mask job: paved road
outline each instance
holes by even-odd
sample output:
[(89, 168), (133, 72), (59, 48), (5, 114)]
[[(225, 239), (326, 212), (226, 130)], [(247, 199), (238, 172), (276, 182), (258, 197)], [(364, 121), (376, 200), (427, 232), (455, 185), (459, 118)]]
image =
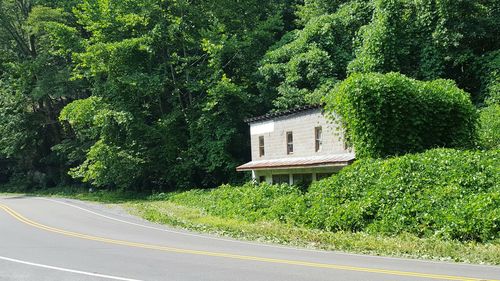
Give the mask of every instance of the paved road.
[(31, 280), (35, 281), (72, 280), (265, 280), (349, 280), (358, 281), (397, 280), (459, 280), (463, 281), (500, 280), (500, 267), (457, 264), (355, 255), (333, 252), (304, 250), (237, 241), (175, 230), (143, 221), (117, 209), (111, 209), (100, 205), (71, 200), (22, 197), (0, 197), (0, 280)]

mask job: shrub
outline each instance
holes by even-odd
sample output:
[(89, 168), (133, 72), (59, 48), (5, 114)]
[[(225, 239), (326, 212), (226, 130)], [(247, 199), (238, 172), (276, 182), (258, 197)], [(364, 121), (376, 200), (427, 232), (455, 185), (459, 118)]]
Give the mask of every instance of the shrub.
[(211, 215), (250, 222), (263, 221), (277, 221), (298, 226), (335, 232), (340, 231), (365, 232), (390, 236), (407, 233), (426, 238), (436, 238), (446, 240), (474, 241), (483, 242), (500, 240), (500, 150), (478, 151), (462, 151), (451, 149), (435, 149), (419, 154), (412, 154), (386, 159), (362, 159), (343, 169), (337, 174), (327, 179), (313, 183), (308, 192), (302, 193), (297, 187), (285, 185), (254, 184), (250, 183), (240, 186), (224, 185), (216, 189), (208, 190), (195, 190), (157, 197), (177, 204), (200, 209)]
[(478, 133), (480, 146), (485, 149), (500, 149), (500, 103), (492, 103), (480, 111), (480, 125)]
[(367, 74), (354, 74), (341, 83), (325, 98), (326, 110), (333, 118), (338, 114), (348, 137), (353, 143), (358, 158), (371, 157), (376, 158), (415, 152), (420, 152), (430, 148), (442, 147), (469, 148), (475, 144), (476, 136), (477, 113), (467, 93), (461, 90), (450, 80), (437, 80), (429, 82), (418, 81), (397, 73), (382, 74), (374, 73)]
[(171, 201), (180, 204), (200, 208), (211, 214), (227, 218), (234, 218), (252, 222), (266, 220), (275, 220), (287, 223), (301, 221), (306, 208), (304, 198), (297, 187), (286, 185), (272, 185), (265, 183), (256, 186), (250, 182), (242, 186), (223, 185), (216, 189), (208, 190), (194, 190), (177, 194), (170, 198)]
[(500, 149), (500, 72), (500, 52), (498, 52), (497, 65), (498, 70), (492, 73), (493, 78), (488, 85), (489, 92), (485, 102), (486, 106), (481, 109), (479, 118), (480, 122), (479, 130), (478, 131), (480, 147), (484, 149)]
[(364, 231), (391, 235), (408, 232), (424, 237), (436, 236), (445, 239), (455, 239), (463, 241), (488, 241), (500, 238), (500, 150), (494, 150), (483, 152), (459, 151), (451, 149), (434, 149), (421, 154), (408, 155), (382, 160), (365, 159), (357, 162), (341, 171), (338, 175), (313, 184), (307, 196), (307, 200), (310, 207), (306, 213), (307, 223), (311, 227), (335, 231), (341, 230), (354, 231)]

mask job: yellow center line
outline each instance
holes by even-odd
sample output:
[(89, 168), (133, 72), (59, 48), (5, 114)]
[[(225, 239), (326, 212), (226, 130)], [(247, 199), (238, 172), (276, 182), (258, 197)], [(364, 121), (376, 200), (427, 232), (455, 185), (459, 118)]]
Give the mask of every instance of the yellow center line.
[(36, 228), (63, 235), (82, 239), (124, 246), (169, 252), (187, 254), (206, 256), (227, 258), (232, 259), (291, 265), (295, 265), (307, 267), (332, 269), (349, 271), (373, 273), (401, 276), (416, 277), (431, 279), (465, 281), (500, 281), (491, 279), (489, 280), (479, 278), (433, 274), (393, 270), (339, 265), (293, 260), (280, 259), (252, 256), (233, 254), (228, 253), (186, 249), (140, 243), (128, 241), (112, 239), (84, 234), (60, 229), (44, 225), (28, 219), (5, 205), (0, 204), (0, 208), (19, 221)]

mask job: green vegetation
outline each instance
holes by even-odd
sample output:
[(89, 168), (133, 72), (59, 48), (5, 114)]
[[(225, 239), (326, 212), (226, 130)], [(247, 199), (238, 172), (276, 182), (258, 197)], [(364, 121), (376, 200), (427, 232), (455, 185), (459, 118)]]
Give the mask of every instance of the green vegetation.
[[(488, 243), (462, 242), (454, 240), (444, 240), (437, 238), (420, 238), (414, 235), (407, 233), (392, 236), (372, 234), (361, 232), (354, 233), (347, 231), (340, 231), (334, 232), (295, 226), (277, 221), (257, 220), (251, 222), (242, 218), (230, 218), (223, 216), (210, 215), (200, 207), (192, 207), (195, 203), (174, 203), (168, 199), (173, 196), (184, 197), (183, 201), (198, 201), (201, 193), (210, 191), (203, 191), (186, 194), (182, 193), (166, 193), (154, 196), (139, 196), (133, 193), (102, 191), (90, 193), (80, 188), (64, 188), (60, 187), (35, 192), (35, 196), (50, 196), (72, 198), (122, 206), (130, 212), (151, 221), (200, 232), (205, 232), (220, 236), (227, 236), (239, 239), (315, 249), (332, 250), (366, 254), (428, 259), (471, 263), (500, 265), (500, 244), (495, 242)], [(20, 193), (0, 193), (5, 196), (16, 196)]]
[[(241, 173), (236, 173), (234, 167), (248, 160), (249, 140), (245, 118), (309, 103), (317, 103), (352, 73), (399, 72), (413, 79), (429, 81), (439, 79), (453, 80), (459, 88), (469, 93), (478, 109), (500, 88), (498, 79), (500, 40), (499, 3), (491, 0), (427, 1), (397, 0), (251, 0), (232, 1), (212, 0), (203, 1), (175, 0), (66, 0), (0, 0), (0, 184), (9, 182), (27, 190), (64, 185), (79, 185), (101, 189), (151, 193), (186, 188), (216, 187), (223, 183), (239, 184), (248, 179)], [(493, 107), (483, 111), (482, 147), (496, 147), (495, 128), (490, 126), (496, 115)], [(457, 128), (453, 122), (442, 126)], [(444, 115), (440, 120), (449, 121)]]
[(499, 240), (500, 236), (500, 152), (496, 150), (481, 152), (458, 151), (447, 149), (436, 149), (421, 154), (409, 155), (383, 160), (362, 160), (344, 170), (336, 176), (313, 185), (310, 192), (311, 207), (307, 213), (313, 227), (334, 230), (365, 231), (371, 233), (384, 233), (389, 235), (409, 232), (421, 237), (436, 237), (447, 240), (474, 241), (482, 242)]
[[(147, 218), (183, 226), (273, 239), (300, 244), (318, 243), (323, 248), (402, 255), (429, 256), (499, 264), (499, 162), (500, 2), (488, 0), (426, 1), (400, 0), (211, 0), (201, 1), (179, 0), (0, 0), (0, 183), (2, 190), (50, 193), (109, 202), (140, 200), (134, 205)], [(330, 179), (316, 183), (306, 192), (287, 186), (239, 186), (249, 178), (234, 168), (248, 160), (249, 143), (247, 117), (326, 100), (328, 110), (338, 112), (361, 160)], [(424, 150), (447, 147), (484, 150), (480, 151)], [(229, 183), (215, 190), (177, 191), (192, 188), (211, 188)], [(367, 159), (423, 152), (384, 160)], [(155, 194), (154, 202), (144, 199), (149, 194)], [(76, 187), (61, 192), (60, 186)], [(77, 192), (92, 189), (98, 192)]]
[(309, 103), (318, 103), (327, 90), (336, 83), (346, 78), (347, 74), (347, 65), (354, 57), (353, 39), (356, 33), (361, 27), (369, 22), (373, 12), (372, 5), (366, 1), (350, 1), (341, 7), (333, 13), (316, 16), (309, 20), (302, 29), (291, 32), (283, 37), (264, 57), (259, 70), (264, 81), (260, 86), (260, 90), (263, 94), (276, 96), (273, 103), (275, 109), (286, 109)]
[(305, 215), (306, 208), (305, 199), (298, 188), (284, 184), (282, 185), (276, 185), (262, 184), (257, 186), (251, 183), (240, 186), (224, 185), (212, 190), (194, 190), (172, 195), (169, 194), (168, 201), (178, 204), (191, 207), (201, 208), (209, 214), (222, 217), (252, 222), (265, 220), (270, 221), (277, 221), (287, 223), (294, 223)]
[(302, 194), (296, 187), (270, 185), (266, 184), (255, 186), (248, 184), (240, 187), (224, 186), (210, 191), (196, 190), (175, 194), (170, 194), (165, 198), (170, 202), (181, 205), (200, 209), (210, 215), (250, 222), (261, 221), (277, 221), (286, 224), (329, 231), (364, 232), (374, 234), (395, 235), (410, 233), (419, 237), (449, 240), (487, 242), (500, 240), (500, 152), (496, 150), (485, 152), (474, 152), (445, 149), (436, 149), (421, 154), (409, 155), (383, 160), (362, 160), (344, 169), (337, 175), (313, 184), (308, 192)]
[(357, 158), (371, 157), (375, 158), (423, 151), (427, 149), (439, 147), (447, 147), (470, 148), (474, 146), (476, 139), (477, 113), (469, 98), (468, 94), (456, 87), (453, 81), (445, 80), (436, 80), (429, 82), (423, 82), (411, 79), (397, 73), (382, 74), (372, 73), (370, 74), (354, 74), (342, 82), (326, 97), (327, 109), (334, 119), (337, 113), (348, 136), (356, 149)]
[(224, 185), (218, 188), (162, 193), (151, 195), (119, 191), (99, 191), (89, 192), (80, 188), (55, 188), (36, 191), (35, 195), (51, 195), (118, 204), (149, 220), (198, 231), (214, 233), (238, 238), (314, 248), (375, 254), (481, 263), (500, 264), (500, 150), (462, 151), (450, 149), (434, 149), (423, 153), (390, 158), (384, 160), (366, 159), (356, 162), (330, 178), (314, 183), (307, 192), (294, 186), (247, 183), (241, 186)]
[(240, 182), (244, 176), (235, 172), (235, 167), (246, 160), (248, 143), (245, 117), (263, 113), (270, 109), (272, 97), (259, 96), (255, 74), (260, 60), (271, 45), (293, 27), (295, 1), (251, 0), (227, 2), (219, 0), (200, 1), (146, 0), (117, 1), (99, 0), (0, 0), (0, 182), (10, 181), (31, 190), (60, 185), (80, 184), (108, 190), (119, 189), (139, 192), (189, 187), (213, 187), (225, 182)]
[[(435, 238), (419, 238), (414, 235), (406, 233), (392, 236), (376, 235), (359, 232), (355, 233), (343, 231), (333, 232), (294, 226), (276, 221), (260, 221), (250, 222), (246, 220), (208, 214), (203, 208), (186, 206), (179, 203), (174, 203), (168, 199), (158, 201), (154, 200), (128, 203), (124, 205), (133, 212), (148, 220), (202, 232), (206, 232), (223, 236), (228, 236), (240, 239), (251, 240), (317, 249), (334, 250), (367, 254), (418, 258), (473, 263), (500, 264), (500, 243), (492, 243), (461, 242), (454, 240), (443, 240)], [(181, 197), (191, 197), (194, 202), (200, 199), (199, 194), (193, 193), (187, 195), (179, 194)], [(166, 193), (163, 198), (170, 197)]]
[(484, 58), (485, 64), (483, 68), (485, 75), (483, 87), (488, 94), (487, 95), (485, 101), (485, 106), (480, 109), (480, 117), (479, 140), (480, 147), (484, 149), (496, 149), (500, 148), (500, 51), (489, 55)]
[(316, 182), (305, 192), (294, 186), (247, 183), (241, 186), (224, 185), (215, 189), (202, 189), (179, 192), (160, 193), (148, 196), (129, 192), (113, 192), (103, 191), (89, 192), (74, 188), (46, 190), (35, 194), (55, 195), (122, 205), (132, 212), (152, 221), (203, 232), (207, 232), (244, 239), (323, 249), (375, 254), (480, 263), (500, 264), (500, 151), (461, 151), (450, 149), (434, 149), (423, 153), (390, 158), (383, 160), (365, 159), (345, 168), (331, 178)]
[(479, 134), (480, 146), (485, 149), (500, 149), (500, 103), (492, 103), (480, 110), (480, 127)]
[(305, 194), (297, 188), (285, 185), (251, 184), (240, 186), (225, 185), (213, 190), (195, 190), (176, 193), (158, 194), (149, 198), (152, 202), (135, 203), (131, 205), (144, 217), (151, 220), (194, 229), (227, 234), (232, 236), (272, 241), (289, 244), (359, 252), (480, 262), (498, 263), (500, 239), (500, 151), (494, 150), (483, 152), (436, 149), (419, 154), (409, 155), (382, 160), (367, 159), (357, 162), (330, 178), (314, 183)]

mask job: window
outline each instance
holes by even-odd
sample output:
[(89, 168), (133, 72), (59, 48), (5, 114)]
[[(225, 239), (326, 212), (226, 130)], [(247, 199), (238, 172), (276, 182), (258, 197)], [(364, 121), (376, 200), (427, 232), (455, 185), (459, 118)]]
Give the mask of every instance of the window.
[(266, 176), (260, 176), (259, 179), (259, 183), (263, 183), (266, 182)]
[(318, 180), (318, 181), (332, 176), (334, 174), (332, 173), (317, 173), (316, 176), (316, 180)]
[(289, 175), (287, 174), (277, 174), (279, 175), (274, 175), (272, 176), (272, 180), (273, 184), (281, 184), (286, 183), (284, 184), (289, 184)]
[(352, 145), (351, 147), (350, 143), (345, 140), (344, 141), (344, 150), (347, 151), (351, 151), (352, 149)]
[(264, 144), (264, 136), (259, 136), (259, 156), (261, 157), (265, 155)]
[(349, 151), (353, 150), (352, 149), (352, 145), (350, 141), (346, 135), (344, 133), (343, 140), (344, 150)]
[(312, 174), (293, 174), (293, 185), (295, 185), (303, 189), (307, 189), (307, 188), (312, 182)]
[(292, 133), (291, 131), (286, 133), (287, 147), (287, 154), (293, 154), (293, 131)]
[(317, 152), (321, 150), (322, 144), (322, 127), (316, 127), (315, 130), (315, 151)]

